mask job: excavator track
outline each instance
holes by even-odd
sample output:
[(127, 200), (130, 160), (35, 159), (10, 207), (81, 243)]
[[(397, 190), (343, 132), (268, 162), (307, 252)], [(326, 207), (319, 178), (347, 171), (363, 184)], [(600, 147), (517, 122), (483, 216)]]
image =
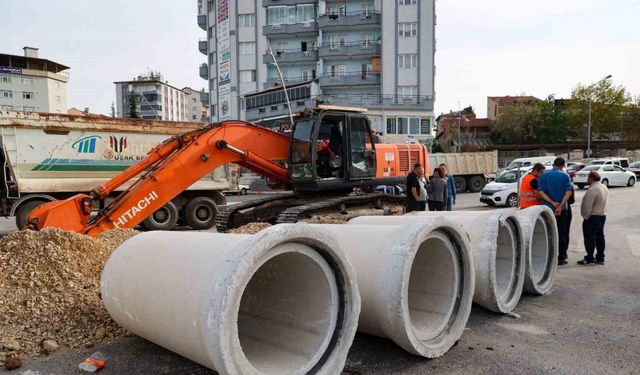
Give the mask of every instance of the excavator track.
[(223, 233), (246, 224), (250, 222), (267, 221), (275, 219), (283, 207), (299, 204), (296, 199), (298, 195), (291, 193), (279, 194), (226, 206), (217, 213), (215, 223), (217, 231)]
[(291, 207), (286, 209), (279, 214), (276, 223), (294, 223), (306, 218), (309, 218), (311, 213), (318, 213), (321, 211), (336, 209), (342, 212), (347, 212), (350, 207), (368, 205), (373, 205), (379, 208), (385, 203), (404, 204), (406, 200), (404, 196), (376, 193), (371, 194), (355, 195), (344, 196), (321, 200), (303, 205)]

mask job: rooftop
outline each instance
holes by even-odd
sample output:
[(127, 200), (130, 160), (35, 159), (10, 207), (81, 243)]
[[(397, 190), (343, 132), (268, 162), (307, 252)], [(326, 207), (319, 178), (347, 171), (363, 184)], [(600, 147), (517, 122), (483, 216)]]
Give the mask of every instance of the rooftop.
[(70, 67), (64, 65), (50, 60), (41, 58), (7, 54), (0, 54), (0, 67), (46, 71), (53, 73), (58, 73), (70, 69)]

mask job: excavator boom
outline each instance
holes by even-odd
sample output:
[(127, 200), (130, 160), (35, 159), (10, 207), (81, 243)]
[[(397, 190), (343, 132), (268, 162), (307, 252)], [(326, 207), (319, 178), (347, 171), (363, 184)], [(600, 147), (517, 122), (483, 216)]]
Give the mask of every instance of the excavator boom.
[[(228, 121), (171, 138), (151, 150), (146, 157), (105, 184), (94, 189), (90, 195), (79, 194), (64, 201), (46, 203), (34, 209), (29, 218), (29, 227), (36, 230), (52, 226), (67, 230), (95, 236), (105, 231), (117, 228), (133, 228), (154, 212), (169, 202), (212, 170), (227, 163), (236, 163), (280, 183), (289, 183), (288, 170), (278, 162), (288, 160), (289, 136), (240, 121)], [(92, 219), (91, 215), (94, 199), (101, 199), (109, 195), (118, 187), (140, 175), (140, 178)]]

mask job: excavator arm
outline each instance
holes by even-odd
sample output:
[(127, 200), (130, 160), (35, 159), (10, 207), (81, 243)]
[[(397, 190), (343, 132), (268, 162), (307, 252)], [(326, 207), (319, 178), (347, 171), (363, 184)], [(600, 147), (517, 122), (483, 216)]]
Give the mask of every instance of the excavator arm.
[[(105, 231), (117, 228), (133, 228), (154, 212), (176, 197), (194, 183), (216, 168), (228, 163), (236, 163), (280, 183), (289, 183), (288, 170), (278, 162), (288, 160), (289, 136), (240, 121), (227, 121), (170, 138), (150, 151), (144, 159), (132, 166), (103, 185), (97, 187), (89, 194), (79, 194), (63, 201), (46, 203), (34, 209), (29, 218), (29, 229), (39, 230), (46, 227), (55, 227), (66, 230), (96, 236)], [(140, 176), (131, 186), (117, 196), (115, 200), (91, 219), (94, 201), (108, 197), (115, 189)]]

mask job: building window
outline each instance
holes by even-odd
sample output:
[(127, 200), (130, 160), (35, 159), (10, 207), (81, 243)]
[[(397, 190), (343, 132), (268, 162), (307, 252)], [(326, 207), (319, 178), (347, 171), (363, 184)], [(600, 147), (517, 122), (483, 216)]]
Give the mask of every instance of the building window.
[(255, 55), (256, 51), (256, 43), (254, 42), (243, 42), (239, 43), (239, 54), (242, 55)]
[(275, 7), (267, 7), (267, 25), (291, 24), (296, 22), (296, 6), (291, 7), (283, 6), (277, 6)]
[(192, 118), (193, 120), (197, 120), (197, 116), (195, 115), (193, 115)]
[(11, 105), (1, 105), (0, 108), (2, 110), (13, 110), (13, 106)]
[(0, 76), (0, 82), (5, 83), (9, 83), (11, 82), (11, 78), (10, 76), (6, 76), (2, 75), (4, 76)]
[(256, 70), (241, 70), (240, 73), (240, 82), (243, 83), (247, 83), (256, 82)]
[(9, 98), (13, 98), (13, 92), (10, 90), (0, 90), (0, 97)]
[(417, 36), (417, 23), (399, 23), (398, 26), (398, 31), (399, 37), (413, 37)]
[(398, 55), (398, 67), (406, 69), (411, 68), (416, 68), (417, 66), (417, 58), (418, 58), (417, 54), (402, 54)]
[(253, 27), (255, 23), (255, 14), (240, 14), (238, 17), (238, 26), (241, 27)]
[(387, 118), (387, 126), (386, 133), (389, 134), (396, 134), (397, 132), (397, 123), (396, 118)]
[(332, 6), (328, 6), (328, 15), (333, 16), (342, 16), (346, 15), (346, 6), (344, 5), (330, 5)]
[(429, 134), (431, 133), (430, 120), (429, 118), (421, 118), (420, 121), (420, 133), (423, 134)]
[(415, 5), (417, 4), (417, 0), (399, 0), (399, 5)]
[(57, 95), (55, 97), (57, 103), (61, 103), (61, 96)]
[(417, 96), (417, 86), (398, 86), (398, 97), (403, 98), (409, 98)]
[(338, 65), (331, 65), (330, 69), (330, 73), (331, 77), (341, 77), (345, 75), (346, 75), (346, 65), (342, 64)]
[(24, 85), (33, 85), (34, 81), (34, 79), (30, 77), (22, 77), (21, 79), (21, 83)]
[[(192, 102), (196, 103), (194, 102), (196, 102), (196, 98), (192, 98)], [(195, 111), (195, 106), (194, 109)]]
[(35, 107), (29, 106), (23, 106), (23, 111), (28, 112), (35, 112)]
[(298, 5), (297, 8), (297, 22), (300, 23), (306, 23), (315, 21), (316, 16), (315, 11), (315, 5), (313, 4), (305, 4), (303, 5)]

